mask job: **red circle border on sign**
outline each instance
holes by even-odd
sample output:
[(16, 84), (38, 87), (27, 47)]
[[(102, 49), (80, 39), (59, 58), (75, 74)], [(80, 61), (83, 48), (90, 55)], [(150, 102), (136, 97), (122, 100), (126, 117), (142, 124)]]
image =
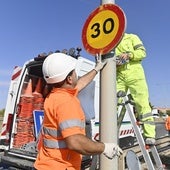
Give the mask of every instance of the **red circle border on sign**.
[[(93, 11), (89, 16), (85, 23), (82, 31), (82, 35), (83, 45), (87, 52), (93, 55), (100, 54), (102, 55), (107, 53), (111, 51), (114, 47), (115, 48), (121, 39), (125, 31), (126, 27), (126, 17), (124, 13), (119, 6), (118, 6), (114, 4), (106, 4), (102, 5)], [(115, 12), (116, 13), (119, 20), (120, 25), (117, 33), (115, 37), (112, 41), (112, 42), (107, 45), (106, 47), (97, 49), (90, 46), (88, 43), (86, 35), (87, 29), (90, 22), (95, 15), (101, 11), (103, 11), (104, 10), (110, 10)]]

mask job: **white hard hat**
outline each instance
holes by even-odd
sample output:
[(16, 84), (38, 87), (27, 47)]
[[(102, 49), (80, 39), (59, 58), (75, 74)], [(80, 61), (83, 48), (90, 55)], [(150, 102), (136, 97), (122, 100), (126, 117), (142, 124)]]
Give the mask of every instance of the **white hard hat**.
[(52, 54), (51, 54), (44, 60), (42, 68), (43, 73), (44, 77), (44, 78), (48, 84), (52, 84), (57, 83), (63, 81), (70, 72), (76, 68), (77, 61), (78, 60), (70, 56), (63, 53), (54, 53)]

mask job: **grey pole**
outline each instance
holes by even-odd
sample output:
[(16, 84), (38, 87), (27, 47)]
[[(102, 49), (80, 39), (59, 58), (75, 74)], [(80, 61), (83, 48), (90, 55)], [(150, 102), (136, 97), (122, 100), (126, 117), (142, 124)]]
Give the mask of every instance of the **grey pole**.
[(106, 4), (110, 3), (115, 4), (115, 0), (101, 0), (101, 4)]
[[(100, 140), (105, 143), (118, 143), (117, 130), (117, 109), (116, 80), (116, 63), (113, 59), (113, 57), (109, 58), (107, 58), (107, 63), (103, 70), (101, 71), (100, 76), (101, 79), (100, 84), (100, 111)], [(100, 170), (118, 170), (118, 158), (116, 157), (111, 160), (108, 159), (103, 155), (101, 153), (99, 162), (100, 166)], [(101, 4), (115, 3), (114, 0), (101, 0)]]

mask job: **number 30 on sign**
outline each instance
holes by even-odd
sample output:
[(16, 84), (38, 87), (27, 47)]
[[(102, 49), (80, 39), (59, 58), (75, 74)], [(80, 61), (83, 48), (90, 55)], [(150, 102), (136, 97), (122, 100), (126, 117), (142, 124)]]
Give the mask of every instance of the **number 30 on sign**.
[(93, 55), (100, 54), (105, 54), (109, 52), (114, 48), (115, 48), (121, 39), (124, 33), (126, 26), (126, 18), (124, 12), (121, 10), (122, 9), (114, 4), (104, 4), (99, 7), (90, 14), (84, 25), (82, 32), (82, 39), (83, 45), (86, 51)]

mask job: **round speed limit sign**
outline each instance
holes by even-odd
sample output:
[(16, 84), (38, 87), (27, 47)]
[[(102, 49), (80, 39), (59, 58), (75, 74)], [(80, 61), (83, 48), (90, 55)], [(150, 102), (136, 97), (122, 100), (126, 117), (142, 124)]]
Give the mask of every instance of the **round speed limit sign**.
[(82, 39), (83, 45), (86, 51), (93, 55), (100, 54), (105, 54), (109, 52), (114, 48), (115, 48), (121, 39), (124, 33), (126, 25), (126, 18), (124, 12), (121, 10), (122, 9), (114, 4), (104, 4), (99, 7), (90, 14), (84, 25), (82, 32)]

